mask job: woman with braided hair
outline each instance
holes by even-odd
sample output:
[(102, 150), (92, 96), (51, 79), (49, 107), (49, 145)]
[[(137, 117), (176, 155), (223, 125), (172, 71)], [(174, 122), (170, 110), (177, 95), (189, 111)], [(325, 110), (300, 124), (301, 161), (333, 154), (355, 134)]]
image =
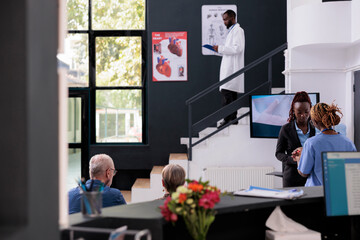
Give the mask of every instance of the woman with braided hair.
[(321, 133), (307, 140), (304, 145), (302, 151), (301, 150), (293, 155), (294, 160), (298, 162), (298, 171), (301, 176), (308, 177), (305, 186), (318, 186), (323, 184), (322, 172), (321, 155), (322, 152), (333, 151), (357, 151), (352, 141), (343, 135), (337, 132), (333, 128), (334, 126), (339, 124), (342, 114), (339, 108), (334, 104), (329, 105), (325, 103), (318, 103), (312, 107), (310, 113), (312, 122), (315, 127), (321, 131)]

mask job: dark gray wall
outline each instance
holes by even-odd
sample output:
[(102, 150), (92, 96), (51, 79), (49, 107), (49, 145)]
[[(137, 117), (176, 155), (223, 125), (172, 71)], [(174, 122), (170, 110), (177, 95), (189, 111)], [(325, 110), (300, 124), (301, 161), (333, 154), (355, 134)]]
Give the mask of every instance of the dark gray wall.
[(15, 0), (13, 1), (2, 1), (0, 9), (0, 59), (1, 87), (0, 102), (1, 116), (0, 121), (1, 171), (0, 178), (2, 192), (0, 199), (0, 239), (59, 239), (58, 219), (58, 91), (56, 62), (57, 42), (57, 0)]
[[(215, 56), (202, 56), (201, 51), (201, 6), (215, 4), (236, 4), (238, 9), (238, 21), (244, 30), (246, 40), (245, 63), (248, 64), (270, 51), (286, 42), (286, 1), (280, 0), (267, 1), (259, 0), (218, 1), (212, 0), (205, 1), (201, 0), (196, 1), (190, 0), (175, 1), (157, 0), (148, 0), (147, 31), (148, 50), (147, 67), (147, 109), (148, 143), (143, 146), (91, 146), (89, 155), (105, 152), (114, 158), (117, 169), (123, 170), (115, 177), (113, 186), (123, 189), (132, 187), (127, 183), (137, 176), (146, 176), (150, 171), (136, 173), (136, 169), (149, 170), (155, 165), (167, 165), (170, 153), (186, 152), (185, 146), (180, 145), (180, 137), (187, 136), (187, 108), (184, 102), (192, 96), (218, 81), (220, 62), (222, 58)], [(151, 49), (151, 33), (160, 31), (188, 31), (188, 82), (152, 82)], [(216, 91), (194, 106), (196, 120), (206, 115), (220, 107), (220, 94)], [(267, 65), (264, 64), (246, 74), (246, 89), (250, 90), (267, 80)], [(284, 87), (284, 79), (282, 75), (284, 58), (281, 53), (274, 61), (274, 87)], [(244, 104), (248, 104), (247, 99)]]
[[(0, 21), (2, 32), (0, 35), (0, 61), (1, 85), (0, 104), (2, 111), (0, 122), (1, 133), (0, 142), (2, 156), (1, 160), (3, 167), (0, 176), (1, 182), (6, 183), (3, 187), (3, 193), (11, 193), (9, 194), (1, 194), (1, 202), (8, 203), (0, 205), (0, 226), (6, 225), (25, 224), (27, 220), (27, 216), (22, 214), (28, 210), (27, 205), (22, 203), (28, 201), (28, 195), (27, 188), (20, 188), (27, 179), (27, 171), (28, 165), (26, 159), (26, 140), (27, 136), (26, 125), (27, 118), (26, 114), (26, 60), (23, 55), (26, 49), (25, 36), (25, 11), (24, 7), (20, 7), (16, 1), (2, 3), (0, 10)], [(23, 6), (26, 1), (22, 1)], [(7, 205), (11, 203), (10, 207)]]

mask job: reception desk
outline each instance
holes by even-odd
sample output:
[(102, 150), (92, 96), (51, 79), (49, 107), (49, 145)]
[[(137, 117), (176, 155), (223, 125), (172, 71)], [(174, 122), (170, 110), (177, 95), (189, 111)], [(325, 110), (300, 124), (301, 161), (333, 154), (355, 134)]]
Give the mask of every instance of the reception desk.
[[(322, 187), (309, 187), (303, 188), (305, 195), (299, 199), (293, 200), (288, 200), (233, 196), (222, 196), (220, 203), (216, 205), (217, 216), (215, 220), (211, 226), (208, 235), (208, 240), (215, 239), (265, 239), (265, 232), (266, 228), (265, 223), (270, 214), (276, 206), (280, 206), (283, 211), (287, 216), (311, 229), (322, 233), (323, 238), (332, 239), (358, 239), (359, 218), (350, 217), (326, 217)], [(152, 235), (152, 239), (161, 240), (191, 239), (187, 232), (183, 221), (178, 221), (174, 226), (163, 219), (158, 207), (163, 204), (163, 200), (156, 200), (148, 202), (132, 204), (121, 206), (111, 207), (103, 209), (103, 216), (95, 219), (84, 219), (80, 213), (76, 214), (70, 215), (70, 222), (71, 226), (79, 226), (97, 228), (117, 228), (124, 225), (128, 225), (128, 229), (134, 230), (149, 229)], [(83, 236), (87, 239), (108, 239), (107, 235), (95, 234), (77, 233), (76, 237)], [(69, 239), (69, 234), (68, 230), (62, 230), (62, 239)]]

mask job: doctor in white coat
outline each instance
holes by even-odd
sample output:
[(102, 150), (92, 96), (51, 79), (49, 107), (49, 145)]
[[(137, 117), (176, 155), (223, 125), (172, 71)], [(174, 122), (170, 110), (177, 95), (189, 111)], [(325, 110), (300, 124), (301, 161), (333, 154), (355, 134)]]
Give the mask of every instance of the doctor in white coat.
[[(236, 16), (235, 12), (231, 10), (227, 10), (223, 15), (223, 20), (225, 25), (229, 30), (225, 43), (225, 45), (213, 45), (214, 50), (220, 54), (222, 58), (220, 69), (220, 81), (238, 71), (244, 67), (244, 58), (245, 42), (244, 31), (236, 21)], [(229, 82), (220, 86), (220, 91), (222, 95), (222, 102), (223, 106), (227, 105), (236, 100), (238, 93), (244, 93), (244, 74), (240, 75)], [(219, 128), (231, 121), (237, 118), (237, 112), (234, 112), (228, 116), (220, 123)], [(237, 124), (237, 121), (232, 124)]]

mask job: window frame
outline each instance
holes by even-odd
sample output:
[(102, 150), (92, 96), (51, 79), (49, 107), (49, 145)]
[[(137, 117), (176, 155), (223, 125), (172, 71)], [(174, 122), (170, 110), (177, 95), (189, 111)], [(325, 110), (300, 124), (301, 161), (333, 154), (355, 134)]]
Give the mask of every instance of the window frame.
[[(88, 123), (90, 129), (89, 144), (94, 145), (143, 145), (147, 144), (147, 139), (146, 102), (145, 100), (147, 95), (146, 88), (146, 77), (147, 35), (146, 28), (147, 24), (145, 15), (145, 29), (141, 30), (92, 30), (92, 0), (89, 0), (88, 11), (88, 30), (68, 30), (67, 34), (88, 34), (89, 79), (88, 86), (89, 87), (83, 88), (89, 91), (89, 102), (87, 107), (89, 108)], [(142, 142), (108, 142), (106, 143), (96, 142), (96, 90), (141, 90), (142, 94), (141, 106), (142, 122)], [(141, 37), (141, 55), (142, 60), (141, 65), (141, 86), (96, 86), (96, 37)], [(69, 94), (82, 88), (71, 87), (69, 90)], [(145, 14), (147, 14), (147, 1), (145, 0)], [(83, 134), (87, 134), (84, 131)]]
[(68, 98), (80, 98), (81, 100), (81, 143), (68, 143), (68, 149), (81, 149), (81, 176), (86, 178), (87, 180), (89, 177), (89, 173), (87, 169), (89, 168), (89, 139), (88, 135), (89, 129), (88, 121), (89, 117), (89, 107), (88, 109), (89, 101), (89, 93), (88, 89), (82, 88), (69, 88), (69, 93)]

